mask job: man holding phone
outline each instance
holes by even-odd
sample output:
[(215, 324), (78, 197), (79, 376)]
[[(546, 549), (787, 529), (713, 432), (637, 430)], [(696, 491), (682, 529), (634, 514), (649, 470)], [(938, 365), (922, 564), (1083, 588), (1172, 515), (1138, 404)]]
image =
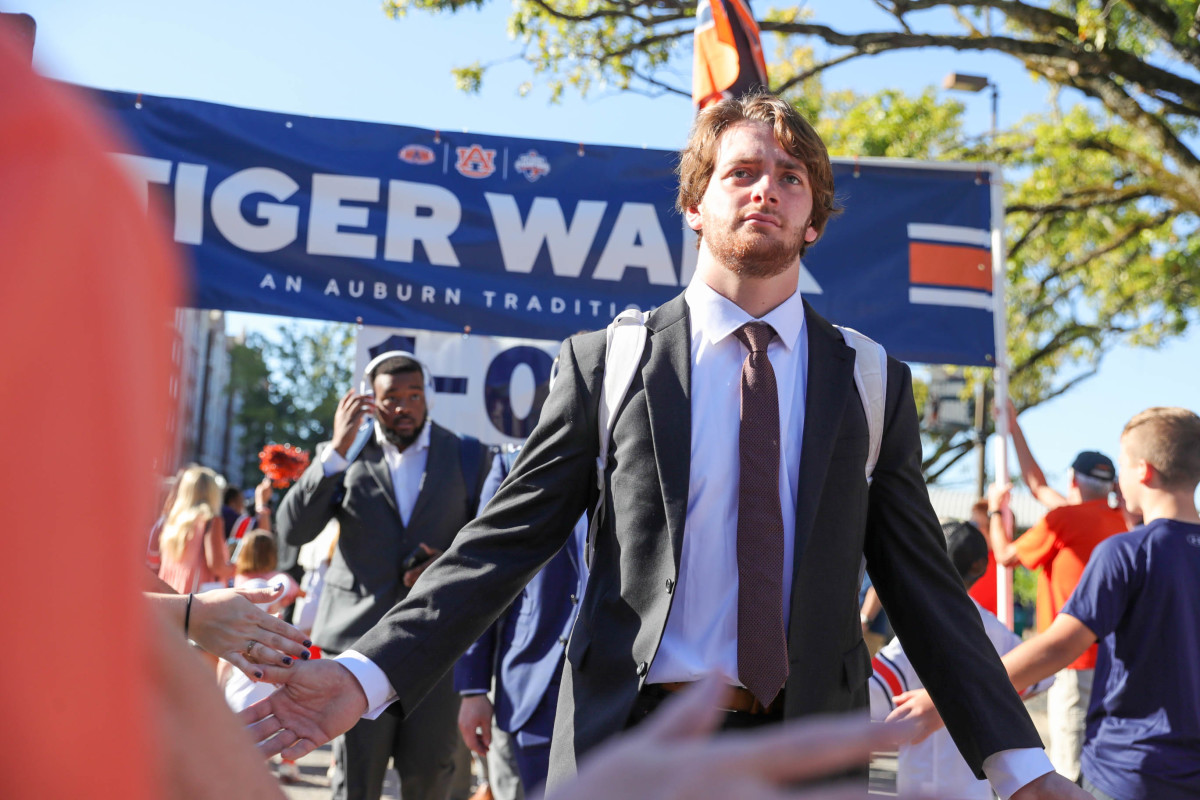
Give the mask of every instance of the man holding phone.
[[(278, 514), (278, 532), (284, 544), (298, 546), (314, 539), (332, 518), (339, 519), (341, 534), (328, 571), (313, 630), (312, 640), (332, 656), (343, 652), (406, 595), (417, 579), (474, 515), (483, 481), (491, 462), (486, 447), (474, 439), (459, 436), (428, 419), (433, 390), (429, 372), (410, 354), (394, 350), (374, 358), (365, 372), (363, 393), (347, 392), (335, 412), (332, 441), (318, 448), (318, 457), (284, 499)], [(459, 699), (449, 674), (405, 720), (388, 713), (375, 720), (363, 720), (335, 742), (334, 800), (374, 800), (379, 797), (389, 758), (394, 758), (405, 800), (445, 800), (453, 775)]]

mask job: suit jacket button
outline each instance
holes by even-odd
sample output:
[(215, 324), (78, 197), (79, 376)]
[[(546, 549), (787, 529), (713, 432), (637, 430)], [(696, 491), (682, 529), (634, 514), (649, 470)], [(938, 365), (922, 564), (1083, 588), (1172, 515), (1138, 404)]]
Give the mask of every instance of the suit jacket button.
[(667, 578), (665, 584), (667, 593), (672, 594), (675, 586), (675, 579)]
[(578, 603), (578, 599), (576, 595), (571, 593), (570, 597), (570, 601), (573, 605)]
[(640, 662), (637, 668), (637, 675), (640, 677), (645, 677), (648, 672), (648, 666), (647, 662), (642, 661), (644, 662)]

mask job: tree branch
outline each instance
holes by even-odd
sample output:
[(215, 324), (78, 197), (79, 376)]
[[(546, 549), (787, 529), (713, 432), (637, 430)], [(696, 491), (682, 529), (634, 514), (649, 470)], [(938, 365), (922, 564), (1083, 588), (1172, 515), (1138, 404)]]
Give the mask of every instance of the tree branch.
[[(972, 450), (975, 443), (969, 439), (965, 439), (950, 447), (945, 448), (941, 453), (923, 462), (922, 467), (925, 474), (927, 483), (934, 483), (955, 464)], [(938, 459), (948, 454), (952, 457), (935, 469), (932, 468)]]
[[(1110, 190), (1100, 189), (1091, 189), (1065, 194), (1055, 202), (1039, 205), (1018, 203), (1006, 206), (1006, 214), (1013, 213), (1047, 214), (1079, 211), (1118, 205), (1156, 195), (1150, 189), (1139, 186), (1138, 187), (1122, 191), (1116, 191), (1106, 194)], [(1094, 196), (1098, 199), (1089, 199)]]
[(776, 95), (781, 95), (798, 84), (806, 81), (829, 68), (836, 66), (863, 55), (864, 54), (853, 52), (822, 63), (818, 64), (788, 79), (772, 90)]
[(1157, 0), (1126, 0), (1127, 5), (1161, 34), (1162, 38), (1188, 63), (1200, 70), (1200, 45), (1194, 36), (1181, 36), (1182, 21), (1170, 8)]

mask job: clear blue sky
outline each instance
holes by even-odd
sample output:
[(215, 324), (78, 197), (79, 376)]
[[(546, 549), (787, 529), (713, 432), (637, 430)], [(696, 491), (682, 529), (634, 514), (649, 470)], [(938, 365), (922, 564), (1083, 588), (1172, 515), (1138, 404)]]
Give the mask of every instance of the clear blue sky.
[[(198, 4), (120, 0), (85, 4), (54, 0), (0, 0), (0, 10), (30, 12), (39, 23), (34, 65), (47, 75), (90, 86), (209, 101), (280, 112), (593, 143), (676, 148), (683, 143), (692, 114), (689, 101), (672, 96), (653, 98), (599, 89), (585, 101), (569, 94), (555, 107), (528, 68), (512, 61), (492, 69), (479, 96), (456, 92), (449, 69), (478, 60), (486, 63), (510, 57), (517, 49), (504, 33), (509, 4), (493, 0), (485, 10), (435, 16), (418, 12), (395, 22), (382, 15), (379, 0), (275, 0), (219, 0)], [(1200, 332), (1153, 351), (1121, 349), (1109, 355), (1096, 376), (1064, 396), (1028, 412), (1020, 421), (1052, 484), (1065, 489), (1066, 469), (1077, 450), (1097, 448), (1115, 457), (1120, 428), (1134, 412), (1151, 405), (1179, 405), (1200, 410)], [(915, 94), (952, 71), (989, 75), (1001, 87), (1000, 122), (1002, 128), (1045, 106), (1047, 88), (1033, 83), (1015, 61), (999, 56), (925, 51), (860, 60), (826, 73), (826, 86), (867, 91), (893, 86)], [(869, 0), (810, 0), (822, 20), (849, 31), (887, 24)], [(967, 105), (967, 133), (982, 135), (989, 127), (989, 100), (984, 94), (959, 96)], [(525, 98), (517, 97), (517, 84), (533, 79), (535, 89)], [(689, 63), (683, 63), (674, 82), (687, 87)], [(261, 327), (262, 319), (239, 315), (238, 319)]]

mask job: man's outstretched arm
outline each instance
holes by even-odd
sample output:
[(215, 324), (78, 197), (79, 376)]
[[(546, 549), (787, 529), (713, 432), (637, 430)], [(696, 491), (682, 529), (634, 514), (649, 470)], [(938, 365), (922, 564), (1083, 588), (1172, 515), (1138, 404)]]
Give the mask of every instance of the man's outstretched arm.
[(1068, 614), (1060, 613), (1045, 632), (1011, 650), (1002, 659), (1014, 687), (1019, 691), (1061, 670), (1083, 654), (1097, 639), (1096, 635), (1082, 622)]

